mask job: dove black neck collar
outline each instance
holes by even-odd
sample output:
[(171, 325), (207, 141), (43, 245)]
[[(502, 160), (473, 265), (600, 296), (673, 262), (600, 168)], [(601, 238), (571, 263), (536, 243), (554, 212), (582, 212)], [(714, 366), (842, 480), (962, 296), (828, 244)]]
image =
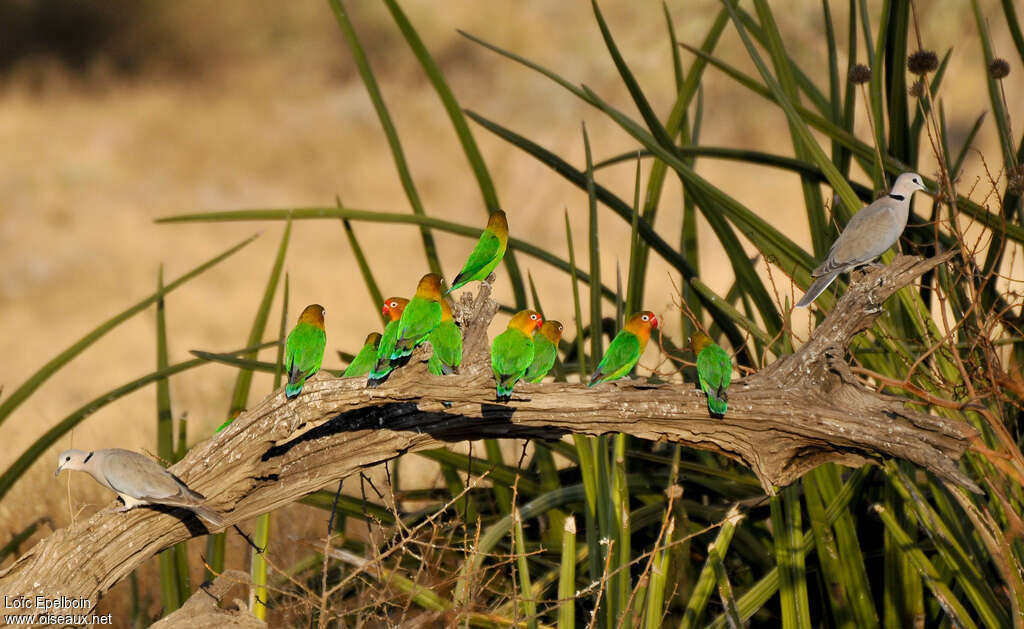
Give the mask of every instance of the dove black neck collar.
[(889, 194), (888, 196), (893, 199), (899, 201), (903, 201), (905, 200), (905, 196), (896, 194)]

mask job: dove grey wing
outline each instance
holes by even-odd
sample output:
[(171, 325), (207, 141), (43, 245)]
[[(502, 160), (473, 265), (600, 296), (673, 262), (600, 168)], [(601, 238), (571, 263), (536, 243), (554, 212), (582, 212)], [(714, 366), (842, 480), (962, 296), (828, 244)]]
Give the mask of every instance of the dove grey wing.
[(863, 209), (854, 216), (834, 245), (829, 257), (834, 267), (854, 267), (868, 262), (882, 254), (892, 246), (898, 238), (904, 227), (900, 223), (896, 210), (891, 203), (878, 203)]
[(137, 499), (156, 502), (179, 498), (184, 494), (182, 484), (170, 473), (154, 461), (138, 453), (127, 451), (116, 451), (107, 455), (101, 463), (101, 471), (112, 489)]

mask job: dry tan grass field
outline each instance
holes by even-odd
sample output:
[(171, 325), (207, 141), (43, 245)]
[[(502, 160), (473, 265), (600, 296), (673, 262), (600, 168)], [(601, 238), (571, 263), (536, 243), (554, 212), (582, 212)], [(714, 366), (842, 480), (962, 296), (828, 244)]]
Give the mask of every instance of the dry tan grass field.
[[(0, 79), (0, 385), (9, 393), (33, 371), (103, 320), (153, 291), (161, 264), (169, 280), (254, 232), (261, 238), (235, 256), (167, 298), (171, 362), (189, 359), (189, 349), (228, 350), (244, 345), (284, 225), (277, 223), (156, 225), (156, 217), (203, 210), (333, 205), (336, 194), (350, 207), (410, 212), (379, 124), (327, 3), (202, 3), (191, 0), (157, 8), (126, 46), (144, 55), (136, 72), (123, 76), (100, 56), (84, 74), (71, 74), (51, 58), (30, 58)], [(587, 2), (427, 2), (416, 0), (402, 3), (463, 105), (529, 137), (582, 167), (581, 121), (585, 121), (598, 160), (636, 146), (606, 119), (549, 81), (462, 38), (454, 30), (463, 29), (586, 84), (632, 115), (636, 113), (605, 49)], [(439, 101), (382, 5), (351, 0), (347, 4), (374, 65), (428, 214), (483, 226), (480, 194)], [(111, 496), (84, 476), (52, 477), (53, 459), (65, 447), (155, 449), (155, 390), (147, 387), (91, 416), (26, 474), (0, 505), (0, 545), (37, 516), (49, 515), (58, 528), (107, 504)], [(82, 403), (155, 368), (155, 318), (151, 308), (102, 339), (46, 384), (0, 428), (0, 467), (5, 468), (38, 436)], [(286, 267), (291, 279), (290, 320), (309, 302), (326, 306), (329, 351), (325, 366), (340, 367), (335, 349), (354, 351), (379, 320), (338, 221), (297, 222)], [(567, 257), (561, 213), (569, 211), (581, 264), (586, 264), (586, 197), (533, 159), (474, 125), (514, 235)], [(986, 104), (981, 51), (960, 45), (974, 28), (969, 6), (921, 2), (925, 46), (954, 53), (941, 94), (953, 132), (961, 138)], [(705, 82), (703, 144), (784, 152), (792, 144), (782, 114), (709, 68)], [(663, 116), (674, 98), (668, 39), (660, 4), (605, 0), (602, 5), (619, 44)], [(775, 171), (702, 159), (698, 171), (805, 246), (810, 246), (798, 179)], [(408, 294), (425, 266), (419, 233), (412, 227), (355, 224), (385, 294)], [(224, 420), (236, 372), (211, 364), (172, 378), (173, 412), (188, 415), (190, 442), (204, 439)], [(789, 51), (825, 83), (825, 51), (818, 2), (797, 2), (781, 24)], [(276, 516), (272, 557), (285, 566), (307, 551), (295, 542), (323, 534), (322, 513), (295, 505)], [(548, 315), (572, 323), (569, 279), (520, 254), (523, 271), (532, 271)], [(645, 306), (664, 315), (668, 337), (682, 343), (666, 265), (652, 255)], [(668, 2), (680, 40), (698, 45), (719, 6), (714, 1), (680, 2)], [(629, 225), (604, 210), (601, 219), (603, 276), (614, 285), (616, 262), (627, 265)], [(679, 183), (669, 179), (657, 225), (670, 242), (679, 242)], [(733, 282), (723, 253), (706, 246), (700, 258), (708, 283), (722, 292)], [(437, 234), (444, 271), (453, 276), (473, 243), (466, 238)], [(629, 164), (601, 171), (599, 181), (631, 200), (634, 165)], [(715, 53), (754, 73), (730, 26)], [(1024, 124), (1022, 80), (1006, 82), (1013, 124)], [(987, 122), (975, 146), (994, 166), (999, 160), (994, 127)], [(244, 568), (248, 556), (236, 535), (229, 543), (228, 564)], [(1008, 34), (994, 31), (997, 50), (1013, 62)], [(251, 401), (269, 393), (270, 377), (257, 375)], [(123, 585), (102, 604), (116, 610), (127, 604)], [(982, 172), (974, 154), (962, 181), (969, 183)], [(142, 584), (155, 585), (155, 560), (142, 573)], [(274, 335), (280, 306), (279, 292), (266, 336)], [(512, 294), (502, 273), (497, 294), (508, 303)], [(845, 34), (845, 5), (835, 8), (839, 34)], [(789, 295), (788, 279), (775, 272), (780, 290)], [(150, 588), (150, 605), (159, 609), (159, 593)], [(658, 363), (653, 347), (642, 364)], [(431, 483), (436, 466), (422, 464)], [(933, 175), (930, 156), (920, 170)], [(997, 1), (982, 3), (994, 15)]]

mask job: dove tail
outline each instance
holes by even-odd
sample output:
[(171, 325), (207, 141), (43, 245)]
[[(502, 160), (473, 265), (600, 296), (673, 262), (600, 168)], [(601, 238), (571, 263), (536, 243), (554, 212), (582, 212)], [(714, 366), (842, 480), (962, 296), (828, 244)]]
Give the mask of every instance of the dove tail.
[(218, 528), (224, 526), (224, 517), (219, 513), (211, 508), (199, 505), (192, 505), (188, 507), (198, 516), (213, 526)]
[(835, 279), (838, 274), (838, 271), (819, 277), (813, 282), (799, 302), (797, 302), (796, 307), (805, 307), (811, 304)]

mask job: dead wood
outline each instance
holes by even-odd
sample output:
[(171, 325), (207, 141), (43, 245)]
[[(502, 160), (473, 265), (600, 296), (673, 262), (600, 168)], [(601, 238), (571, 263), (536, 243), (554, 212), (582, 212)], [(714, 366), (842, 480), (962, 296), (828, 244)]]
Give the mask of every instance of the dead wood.
[(236, 585), (242, 584), (247, 585), (251, 583), (248, 575), (238, 570), (226, 570), (211, 583), (201, 587), (177, 610), (151, 625), (151, 629), (264, 629), (268, 626), (262, 621), (252, 615), (240, 599), (234, 599), (237, 609), (231, 610), (221, 606), (223, 599)]
[[(510, 403), (496, 404), (487, 354), (486, 327), (496, 310), (486, 285), (474, 301), (466, 295), (456, 307), (456, 318), (465, 325), (466, 364), (461, 375), (436, 377), (427, 374), (423, 350), (379, 388), (367, 390), (362, 379), (338, 379), (322, 373), (310, 380), (297, 400), (287, 401), (282, 391), (275, 392), (241, 415), (228, 429), (193, 448), (172, 470), (225, 514), (228, 524), (241, 522), (289, 503), (332, 482), (406, 453), (471, 439), (492, 438), (556, 439), (571, 432), (593, 435), (620, 432), (651, 440), (665, 440), (722, 454), (750, 466), (769, 494), (826, 461), (855, 466), (889, 457), (908, 460), (945, 480), (977, 491), (977, 487), (958, 469), (957, 462), (976, 434), (968, 424), (909, 410), (901, 398), (877, 394), (854, 378), (844, 357), (851, 337), (872, 325), (885, 299), (952, 255), (925, 260), (900, 255), (891, 265), (861, 273), (803, 347), (753, 375), (733, 383), (729, 391), (729, 412), (723, 420), (709, 417), (704, 396), (691, 383), (652, 385), (640, 380), (626, 380), (593, 387), (562, 383), (519, 385)], [(0, 576), (0, 595), (58, 595), (97, 598), (157, 552), (187, 538), (208, 533), (203, 524), (183, 511), (164, 512), (145, 508), (123, 514), (99, 513), (38, 543)]]

